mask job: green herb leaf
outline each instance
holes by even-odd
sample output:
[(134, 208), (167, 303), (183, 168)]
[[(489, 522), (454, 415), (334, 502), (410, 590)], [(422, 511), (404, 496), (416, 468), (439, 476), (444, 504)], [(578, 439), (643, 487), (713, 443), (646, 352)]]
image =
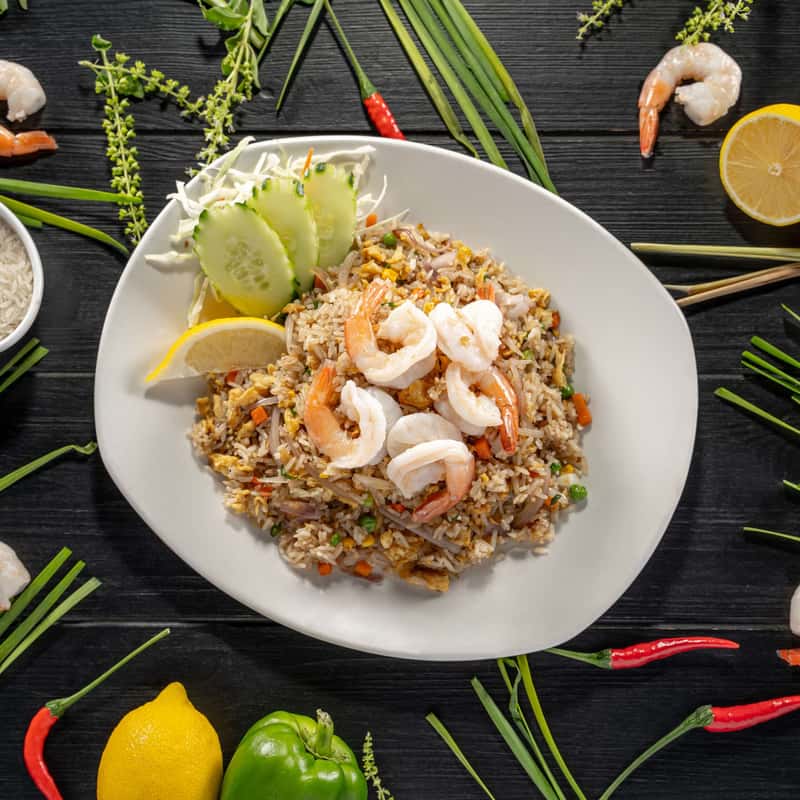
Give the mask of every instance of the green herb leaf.
[(205, 19), (223, 31), (237, 30), (242, 24), (246, 18), (246, 14), (236, 13), (227, 8), (217, 7), (209, 7), (201, 5), (201, 11)]
[(91, 455), (97, 448), (96, 442), (90, 442), (83, 446), (72, 444), (56, 449), (1, 477), (0, 478), (0, 492), (4, 491), (15, 483), (37, 470), (51, 461), (69, 452), (75, 452), (84, 455)]
[(28, 606), (39, 594), (64, 563), (68, 560), (73, 552), (68, 548), (64, 546), (36, 576), (29, 584), (23, 592), (14, 599), (9, 610), (0, 616), (0, 643), (5, 633)]
[(424, 58), (406, 29), (397, 13), (391, 4), (391, 0), (380, 0), (382, 8), (416, 73), (452, 137), (475, 157), (479, 157), (477, 151), (466, 135), (453, 108), (438, 81), (428, 66)]
[(98, 52), (102, 52), (108, 50), (111, 46), (111, 42), (107, 40), (98, 34), (92, 35), (91, 44), (92, 48)]
[(299, 63), (303, 55), (316, 26), (317, 22), (324, 7), (325, 0), (315, 0), (314, 4), (310, 12), (304, 29), (296, 49), (288, 72), (276, 105), (276, 111), (280, 110)]
[(77, 589), (56, 607), (17, 647), (14, 651), (9, 654), (5, 661), (0, 664), (0, 675), (41, 636), (65, 615), (100, 586), (102, 582), (95, 578), (91, 578), (87, 582)]
[(543, 797), (547, 800), (559, 800), (553, 788), (517, 733), (478, 679), (473, 677), (471, 684), (485, 710), (498, 731), (522, 767), (531, 779)]
[(491, 800), (495, 800), (494, 796), (475, 770), (470, 763), (452, 736), (435, 714), (429, 713), (425, 718), (438, 734), (471, 776), (484, 792)]

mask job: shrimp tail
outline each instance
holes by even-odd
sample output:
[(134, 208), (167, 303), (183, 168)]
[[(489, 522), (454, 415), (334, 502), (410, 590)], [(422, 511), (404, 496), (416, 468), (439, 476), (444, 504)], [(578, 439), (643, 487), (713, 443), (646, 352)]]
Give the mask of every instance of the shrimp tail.
[(39, 151), (56, 150), (58, 146), (54, 138), (42, 130), (27, 131), (16, 134), (0, 124), (0, 157), (11, 157), (31, 154)]
[(443, 489), (432, 494), (424, 501), (419, 505), (412, 515), (412, 520), (416, 522), (427, 522), (443, 514), (455, 505), (458, 501), (458, 498), (454, 501), (448, 489)]
[(659, 127), (659, 112), (657, 108), (650, 106), (641, 106), (639, 114), (640, 150), (642, 158), (646, 159), (652, 157), (653, 155)]
[(475, 460), (472, 456), (468, 463), (454, 467), (448, 466), (445, 489), (433, 493), (416, 508), (412, 515), (412, 520), (416, 522), (427, 522), (447, 512), (461, 501), (468, 493), (475, 476)]
[(511, 404), (500, 409), (502, 421), (499, 430), (501, 444), (505, 452), (512, 455), (517, 449), (519, 434), (519, 412), (516, 404)]
[(491, 282), (482, 281), (478, 287), (476, 293), (478, 298), (491, 301), (492, 302), (496, 302), (496, 297), (494, 284)]

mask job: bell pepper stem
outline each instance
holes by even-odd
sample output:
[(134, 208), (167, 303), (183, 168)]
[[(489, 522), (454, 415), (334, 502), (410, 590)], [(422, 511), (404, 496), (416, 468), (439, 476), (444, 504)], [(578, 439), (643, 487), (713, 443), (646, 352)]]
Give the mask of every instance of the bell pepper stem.
[(332, 742), (334, 730), (333, 721), (330, 715), (321, 709), (317, 709), (317, 729), (314, 740), (313, 749), (316, 755), (321, 758), (326, 758), (330, 756), (332, 747)]
[(710, 724), (714, 720), (709, 704), (698, 708), (678, 725), (652, 745), (634, 760), (609, 786), (598, 800), (607, 800), (632, 773), (641, 766), (650, 758), (673, 741), (690, 731)]
[(52, 700), (46, 703), (46, 707), (54, 717), (59, 718), (75, 703), (80, 700), (114, 673), (145, 650), (168, 635), (170, 630), (166, 628), (138, 647), (97, 678), (77, 692), (67, 697)]

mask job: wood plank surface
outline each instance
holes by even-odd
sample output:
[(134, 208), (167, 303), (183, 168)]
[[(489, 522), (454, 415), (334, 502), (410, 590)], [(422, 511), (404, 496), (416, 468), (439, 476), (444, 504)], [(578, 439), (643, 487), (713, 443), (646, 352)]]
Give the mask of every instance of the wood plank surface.
[[(226, 759), (249, 724), (275, 707), (308, 712), (321, 705), (335, 715), (339, 731), (355, 746), (371, 728), (384, 780), (399, 800), (412, 798), (477, 799), (483, 795), (423, 721), (430, 709), (441, 716), (499, 799), (534, 797), (532, 786), (490, 726), (468, 683), (477, 674), (502, 705), (505, 697), (494, 663), (432, 664), (380, 658), (322, 644), (263, 619), (216, 590), (173, 555), (129, 508), (97, 457), (68, 456), (0, 495), (0, 540), (12, 543), (31, 566), (39, 566), (62, 544), (84, 559), (105, 585), (0, 679), (0, 799), (29, 800), (39, 796), (23, 770), (20, 745), (27, 720), (44, 700), (67, 694), (165, 624), (174, 634), (102, 688), (55, 728), (47, 753), (66, 800), (94, 797), (97, 765), (105, 738), (125, 711), (153, 697), (167, 682), (180, 679), (220, 732)], [(787, 624), (789, 598), (800, 577), (800, 558), (794, 548), (767, 546), (741, 536), (745, 523), (797, 532), (797, 502), (780, 487), (781, 478), (800, 479), (798, 444), (713, 398), (713, 389), (723, 384), (792, 419), (790, 403), (741, 373), (738, 356), (753, 332), (797, 351), (800, 338), (780, 320), (779, 303), (800, 304), (796, 285), (787, 284), (687, 312), (697, 354), (700, 407), (696, 449), (685, 494), (658, 551), (623, 598), (574, 645), (594, 650), (680, 632), (713, 632), (742, 642), (741, 652), (693, 654), (640, 671), (612, 674), (542, 654), (531, 659), (551, 726), (588, 797), (596, 797), (625, 763), (701, 703), (738, 703), (797, 691), (798, 677), (774, 657), (775, 648), (793, 644)], [(503, 57), (534, 111), (555, 180), (562, 194), (624, 241), (798, 244), (797, 230), (770, 230), (747, 219), (727, 202), (717, 174), (718, 145), (733, 119), (765, 103), (794, 100), (800, 6), (788, 0), (758, 0), (750, 20), (721, 41), (745, 70), (742, 96), (734, 112), (707, 129), (696, 129), (673, 103), (663, 115), (657, 158), (645, 167), (637, 155), (636, 100), (642, 80), (668, 47), (696, 0), (630, 3), (601, 36), (582, 45), (574, 41), (576, 2), (467, 0), (467, 4)], [(92, 57), (90, 35), (100, 32), (121, 49), (204, 92), (216, 81), (223, 45), (190, 0), (31, 0), (27, 15), (12, 4), (0, 23), (1, 56), (31, 66), (47, 88), (48, 106), (34, 121), (58, 136), (60, 152), (28, 163), (0, 166), (1, 175), (104, 187), (108, 179), (101, 103), (80, 60)], [(47, 358), (0, 399), (0, 475), (62, 443), (92, 439), (94, 363), (105, 312), (125, 260), (102, 245), (50, 228), (35, 234), (45, 264), (47, 291), (35, 332), (51, 350)], [(796, 719), (725, 738), (697, 731), (662, 754), (617, 795), (665, 800), (720, 797), (742, 800), (795, 798), (800, 780)], [(371, 133), (352, 77), (326, 23), (321, 26), (281, 115), (273, 106), (306, 14), (295, 10), (280, 34), (263, 70), (264, 89), (236, 116), (238, 131), (268, 138), (313, 133)], [(405, 131), (417, 141), (454, 149), (374, 0), (339, 0), (338, 13), (373, 80), (389, 99)], [(135, 106), (142, 173), (150, 220), (200, 148), (200, 127), (154, 99)], [(661, 281), (693, 283), (752, 265), (660, 258), (647, 263)], [(45, 200), (41, 204), (121, 236), (113, 210)], [(632, 301), (613, 294), (611, 304)]]

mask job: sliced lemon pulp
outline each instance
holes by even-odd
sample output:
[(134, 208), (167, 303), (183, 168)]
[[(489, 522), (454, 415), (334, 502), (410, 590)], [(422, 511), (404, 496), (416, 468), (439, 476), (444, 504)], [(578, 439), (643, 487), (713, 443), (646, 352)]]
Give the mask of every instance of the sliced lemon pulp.
[(198, 376), (211, 372), (227, 372), (232, 370), (264, 367), (275, 362), (285, 351), (286, 343), (284, 327), (275, 323), (258, 317), (237, 317), (212, 320), (190, 328), (175, 341), (157, 367), (147, 375), (146, 382)]
[(720, 156), (720, 176), (726, 192), (733, 203), (750, 217), (774, 226), (785, 226), (800, 222), (800, 105), (779, 104), (765, 107), (743, 117), (731, 128), (722, 145)]

